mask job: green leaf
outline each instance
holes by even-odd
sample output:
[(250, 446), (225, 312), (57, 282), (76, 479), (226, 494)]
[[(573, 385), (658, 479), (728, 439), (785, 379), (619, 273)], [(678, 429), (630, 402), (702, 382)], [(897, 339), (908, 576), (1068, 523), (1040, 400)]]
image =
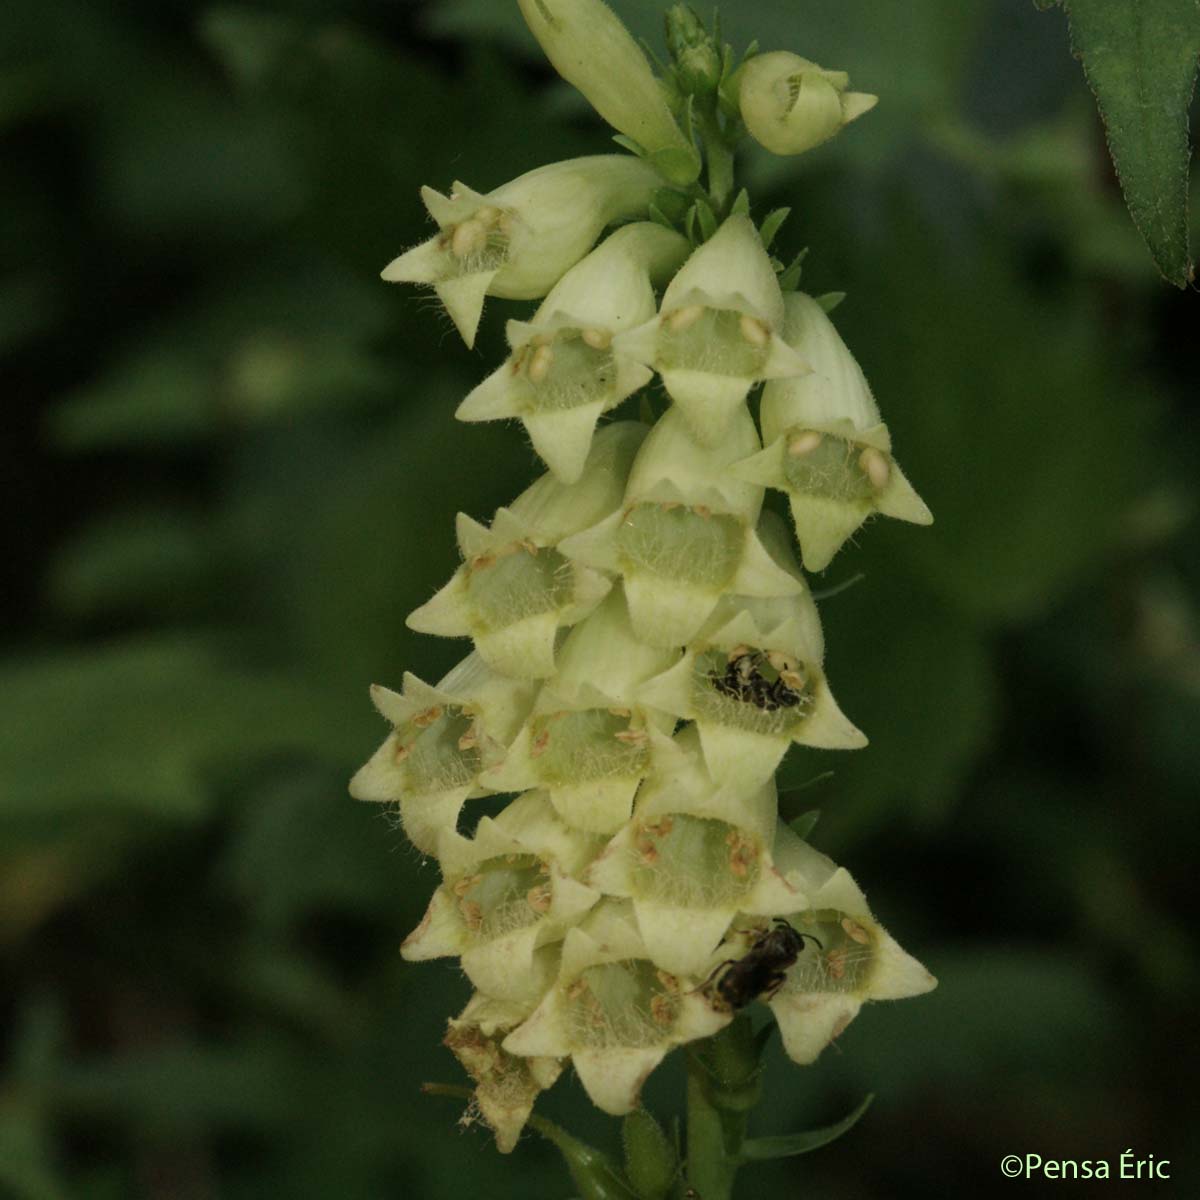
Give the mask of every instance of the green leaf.
[(794, 1156), (810, 1152), (832, 1142), (850, 1130), (866, 1112), (875, 1097), (869, 1093), (858, 1107), (841, 1121), (823, 1128), (785, 1135), (747, 1140), (742, 1146), (741, 1159), (746, 1162), (764, 1161)]
[(1195, 278), (1188, 238), (1188, 115), (1200, 53), (1200, 9), (1195, 0), (1061, 0), (1070, 22), (1073, 51), (1081, 60), (1105, 126), (1108, 143), (1130, 213), (1164, 278), (1181, 289)]
[(831, 313), (843, 302), (846, 297), (846, 293), (841, 291), (828, 292), (816, 298), (817, 302), (827, 314)]

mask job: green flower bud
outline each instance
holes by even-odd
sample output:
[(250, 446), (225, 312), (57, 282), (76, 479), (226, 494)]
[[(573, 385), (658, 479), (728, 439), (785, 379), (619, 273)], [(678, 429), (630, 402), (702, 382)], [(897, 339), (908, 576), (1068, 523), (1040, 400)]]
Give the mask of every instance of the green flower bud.
[(666, 13), (666, 38), (673, 64), (676, 82), (683, 93), (704, 96), (715, 91), (721, 79), (723, 65), (721, 48), (693, 10), (687, 4), (676, 4)]
[(490, 789), (480, 783), (480, 773), (498, 763), (532, 705), (537, 688), (535, 684), (501, 676), (490, 669), (476, 653), (457, 665), (434, 689), (406, 673), (402, 695), (377, 685), (371, 689), (373, 703), (395, 728), (380, 748), (350, 781), (350, 794), (361, 801), (398, 802), (405, 833), (421, 852), (434, 853), (441, 830), (453, 828), (465, 799), (485, 795)]
[(500, 673), (518, 678), (545, 678), (553, 674), (557, 631), (582, 619), (602, 600), (612, 584), (601, 574), (567, 558), (555, 548), (563, 538), (612, 512), (619, 503), (633, 455), (645, 435), (645, 427), (633, 421), (610, 425), (595, 438), (584, 473), (576, 483), (566, 486), (548, 475), (534, 483), (510, 507), (498, 510), (490, 529), (460, 513), (457, 532), (464, 564), (432, 599), (408, 616), (409, 627), (428, 634), (472, 637), (482, 658)]
[(608, 223), (644, 213), (655, 191), (662, 186), (662, 177), (649, 163), (626, 155), (603, 155), (564, 161), (538, 168), (485, 195), (457, 182), (448, 197), (428, 187), (422, 189), (422, 200), (439, 227), (439, 234), (398, 257), (381, 272), (384, 280), (432, 285), (468, 346), (473, 346), (486, 294), (518, 300), (543, 298), (563, 274), (585, 255)]
[(809, 371), (808, 363), (778, 336), (784, 321), (783, 299), (775, 273), (755, 226), (746, 215), (736, 214), (727, 219), (714, 236), (695, 251), (667, 288), (658, 316), (616, 339), (617, 351), (659, 372), (669, 393), (686, 418), (692, 436), (707, 447), (722, 443), (755, 381), (801, 375)]
[(675, 753), (641, 789), (633, 820), (613, 839), (587, 872), (587, 881), (607, 895), (630, 898), (648, 954), (661, 968), (678, 975), (702, 974), (713, 951), (739, 913), (765, 914), (803, 906), (804, 898), (775, 869), (769, 853), (776, 826), (776, 792), (769, 779), (752, 792), (738, 793), (716, 784), (705, 767), (694, 728), (689, 726), (675, 737)]
[(864, 375), (819, 303), (801, 292), (786, 297), (786, 340), (814, 366), (805, 377), (771, 382), (764, 388), (761, 416), (765, 449), (733, 467), (734, 477), (782, 490), (788, 495), (805, 568), (811, 571), (823, 570), (847, 539), (875, 512), (918, 524), (930, 524), (933, 517), (891, 456), (891, 440)]
[(544, 787), (558, 813), (574, 828), (611, 835), (628, 820), (637, 788), (654, 764), (675, 723), (671, 718), (637, 703), (638, 687), (673, 661), (677, 651), (648, 647), (634, 636), (622, 591), (616, 587), (596, 611), (570, 633), (558, 654), (558, 674), (541, 690), (531, 713), (500, 764), (489, 771), (485, 785), (502, 792)]
[(562, 277), (529, 322), (509, 321), (508, 338), (513, 353), (505, 363), (467, 396), (455, 414), (463, 421), (483, 421), (515, 416), (522, 421), (538, 452), (560, 481), (571, 484), (581, 476), (598, 418), (650, 381), (652, 371), (614, 349), (613, 336), (652, 317), (656, 310), (654, 287), (670, 278), (688, 254), (687, 239), (656, 224), (643, 222), (622, 227)]
[(700, 446), (690, 437), (683, 414), (675, 407), (658, 422), (645, 441), (632, 470), (622, 507), (597, 525), (563, 541), (560, 552), (587, 567), (622, 576), (634, 631), (639, 639), (656, 647), (677, 647), (691, 640), (726, 592), (757, 596), (796, 595), (804, 584), (774, 561), (754, 532), (763, 492), (729, 477), (728, 466), (759, 444), (753, 421), (743, 406), (722, 443), (711, 447)]
[[(505, 1155), (513, 1150), (529, 1117), (538, 1094), (553, 1085), (561, 1073), (562, 1064), (554, 1058), (542, 1057), (517, 1058), (501, 1049), (503, 1038), (529, 1015), (530, 1007), (501, 1001), (476, 992), (459, 1017), (450, 1020), (444, 1042), (475, 1082), (473, 1107), (494, 1132), (498, 1150)], [(468, 1109), (467, 1120), (474, 1115)]]
[(635, 1108), (643, 1081), (674, 1046), (711, 1035), (728, 1023), (729, 1014), (716, 1013), (694, 988), (699, 981), (677, 977), (657, 966), (648, 954), (629, 904), (605, 898), (565, 937), (558, 979), (531, 1016), (505, 1039), (502, 1047), (512, 1055), (562, 1058), (568, 1055), (593, 1104), (613, 1115), (623, 1115)]
[(849, 79), (845, 72), (826, 70), (807, 60), (789, 52), (774, 52), (756, 55), (740, 70), (739, 108), (748, 131), (765, 148), (778, 155), (796, 155), (816, 147), (836, 135), (842, 127), (872, 109), (879, 99), (873, 95), (846, 91)]
[(601, 0), (517, 0), (528, 25), (558, 73), (579, 90), (608, 124), (636, 142), (665, 176), (675, 183), (686, 186), (699, 176), (700, 156), (674, 121), (662, 88), (644, 55), (621, 21)]
[(679, 1174), (680, 1166), (676, 1149), (659, 1123), (647, 1110), (639, 1108), (628, 1114), (623, 1121), (622, 1137), (627, 1175), (636, 1193), (644, 1200), (665, 1200)]
[(568, 829), (557, 817), (544, 794), (530, 792), (514, 801), (497, 819), (482, 818), (471, 840), (450, 829), (440, 835), (438, 853), (445, 883), (434, 893), (423, 921), (402, 945), (404, 958), (415, 961), (460, 954), (464, 971), (478, 989), (498, 999), (534, 1003), (542, 996), (557, 962), (550, 951), (599, 899), (599, 893), (571, 877), (597, 854), (597, 838)]

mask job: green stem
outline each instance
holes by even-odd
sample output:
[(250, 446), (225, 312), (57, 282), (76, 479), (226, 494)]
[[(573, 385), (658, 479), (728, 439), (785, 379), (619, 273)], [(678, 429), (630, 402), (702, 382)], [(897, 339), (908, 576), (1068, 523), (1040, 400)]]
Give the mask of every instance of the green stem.
[(712, 1104), (708, 1094), (708, 1069), (696, 1055), (689, 1053), (687, 1085), (687, 1181), (700, 1200), (731, 1200), (738, 1163), (728, 1155), (726, 1147), (726, 1128), (720, 1110)]
[(701, 114), (697, 120), (705, 150), (708, 166), (709, 198), (714, 211), (719, 219), (724, 217), (734, 191), (734, 152), (721, 129), (715, 111)]

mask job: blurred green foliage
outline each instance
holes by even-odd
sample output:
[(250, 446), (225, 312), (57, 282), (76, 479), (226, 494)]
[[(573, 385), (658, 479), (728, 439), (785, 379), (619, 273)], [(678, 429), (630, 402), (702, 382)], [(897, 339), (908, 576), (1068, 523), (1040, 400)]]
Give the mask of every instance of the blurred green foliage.
[[(307, 0), (212, 6), (197, 0), (10, 0), (0, 8), (0, 346), (5, 384), (3, 657), (0, 681), (0, 1194), (26, 1200), (149, 1198), (563, 1198), (569, 1190), (551, 1148), (530, 1138), (505, 1162), (480, 1131), (458, 1132), (454, 1102), (420, 1097), (419, 1082), (459, 1076), (439, 1036), (469, 989), (439, 964), (401, 967), (396, 950), (437, 880), (380, 812), (346, 798), (344, 780), (382, 734), (365, 685), (446, 671), (463, 647), (407, 633), (402, 620), (453, 568), (453, 513), (486, 518), (538, 469), (516, 430), (454, 424), (454, 405), (501, 355), (503, 320), (523, 307), (492, 303), (478, 350), (468, 353), (429, 302), (376, 281), (380, 266), (426, 231), (416, 189), (460, 176), (484, 189), (551, 159), (604, 149), (606, 134), (536, 62), (512, 4)], [(895, 934), (942, 979), (932, 998), (869, 1010), (813, 1069), (772, 1066), (759, 1134), (830, 1122), (872, 1090), (878, 1101), (851, 1136), (798, 1162), (755, 1168), (765, 1194), (855, 1198), (1006, 1193), (997, 1162), (1007, 1152), (1115, 1159), (1128, 1145), (1177, 1165), (1156, 1195), (1190, 1195), (1191, 1011), (1197, 987), (1194, 807), (1200, 770), (1198, 423), (1191, 351), (1198, 301), (1160, 286), (1124, 210), (1064, 29), (1019, 2), (746, 0), (725, 13), (730, 39), (801, 51), (884, 97), (868, 121), (801, 161), (745, 159), (758, 213), (791, 204), (783, 250), (810, 245), (806, 287), (850, 292), (837, 321), (871, 377), (905, 466), (938, 516), (932, 531), (876, 524), (836, 561), (818, 587), (866, 578), (823, 604), (838, 699), (873, 742), (851, 758), (809, 751), (786, 766), (794, 785), (834, 772), (786, 803), (824, 811), (814, 842), (848, 863)], [(618, 1124), (591, 1112), (569, 1076), (545, 1098), (546, 1112), (612, 1150)], [(670, 1062), (650, 1081), (648, 1100), (662, 1115), (678, 1110), (682, 1072)], [(619, 3), (635, 32), (656, 38), (657, 0)]]

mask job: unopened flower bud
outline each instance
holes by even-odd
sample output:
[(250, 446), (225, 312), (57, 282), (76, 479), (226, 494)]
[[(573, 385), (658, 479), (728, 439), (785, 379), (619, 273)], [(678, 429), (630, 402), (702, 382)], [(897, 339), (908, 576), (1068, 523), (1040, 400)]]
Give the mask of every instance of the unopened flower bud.
[(786, 296), (786, 340), (814, 366), (812, 372), (800, 378), (773, 381), (764, 388), (761, 417), (765, 449), (731, 469), (738, 478), (787, 492), (806, 569), (822, 571), (849, 537), (875, 512), (918, 524), (930, 524), (933, 517), (891, 456), (891, 439), (863, 373), (818, 301), (800, 292)]
[(714, 92), (722, 77), (722, 48), (688, 4), (679, 3), (673, 6), (666, 14), (666, 40), (671, 56), (676, 82), (683, 93), (704, 96)]
[(613, 348), (613, 338), (622, 331), (648, 321), (656, 311), (654, 286), (668, 280), (688, 254), (687, 239), (654, 223), (642, 222), (622, 227), (563, 276), (528, 322), (509, 321), (508, 338), (513, 352), (505, 363), (467, 396), (455, 414), (463, 421), (482, 421), (514, 416), (522, 421), (540, 455), (562, 483), (574, 483), (582, 473), (598, 418), (650, 381), (651, 370)]
[(525, 20), (558, 73), (579, 90), (608, 124), (636, 142), (664, 175), (676, 184), (687, 185), (697, 178), (701, 166), (699, 155), (675, 122), (662, 89), (642, 51), (618, 17), (600, 0), (517, 0)]
[(741, 69), (739, 101), (742, 117), (750, 134), (769, 151), (779, 155), (795, 155), (814, 148), (836, 135), (841, 128), (873, 108), (879, 99), (873, 95), (846, 91), (849, 80), (845, 72), (826, 70), (789, 51), (757, 54)]
[(381, 272), (384, 280), (432, 285), (468, 346), (473, 345), (486, 294), (520, 300), (544, 297), (564, 273), (584, 256), (609, 222), (643, 213), (663, 179), (649, 163), (627, 155), (603, 155), (564, 161), (538, 168), (485, 195), (457, 182), (448, 197), (426, 186), (421, 195), (440, 233), (398, 257)]
[(617, 339), (616, 350), (658, 371), (669, 393), (686, 418), (693, 437), (707, 447), (722, 442), (755, 381), (803, 375), (809, 368), (803, 358), (780, 338), (784, 317), (783, 300), (775, 273), (756, 228), (746, 215), (736, 214), (727, 219), (715, 235), (696, 250), (667, 287), (658, 316)]

